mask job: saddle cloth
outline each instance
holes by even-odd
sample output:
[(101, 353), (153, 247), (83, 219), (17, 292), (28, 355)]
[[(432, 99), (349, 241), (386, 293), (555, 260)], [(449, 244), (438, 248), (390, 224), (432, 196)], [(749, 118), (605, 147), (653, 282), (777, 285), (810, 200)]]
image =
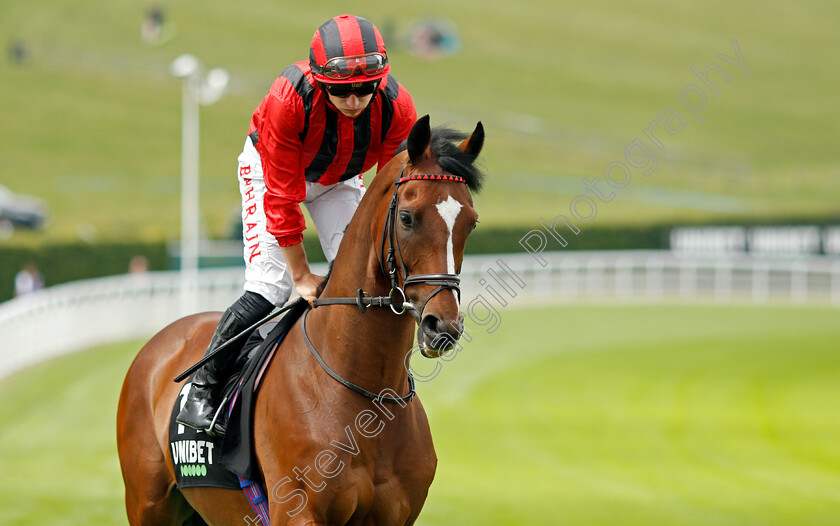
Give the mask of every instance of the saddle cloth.
[(178, 424), (175, 419), (186, 399), (190, 384), (186, 383), (176, 399), (171, 412), (169, 430), (169, 444), (175, 470), (176, 480), (178, 488), (201, 487), (214, 487), (240, 490), (239, 477), (248, 480), (255, 480), (258, 475), (253, 451), (252, 426), (253, 405), (262, 375), (278, 347), (291, 327), (308, 307), (307, 301), (298, 299), (278, 322), (262, 326), (250, 336), (240, 356), (246, 357), (244, 367), (237, 368), (240, 372), (230, 377), (223, 391), (223, 408), (221, 413), (226, 416), (226, 434), (221, 438)]

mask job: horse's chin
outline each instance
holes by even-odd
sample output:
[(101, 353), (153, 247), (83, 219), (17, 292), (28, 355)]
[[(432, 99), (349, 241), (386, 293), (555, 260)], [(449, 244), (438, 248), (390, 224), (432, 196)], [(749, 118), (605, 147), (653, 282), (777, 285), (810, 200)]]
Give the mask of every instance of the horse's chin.
[(427, 340), (418, 334), (418, 338), (420, 347), (421, 355), (427, 358), (434, 359), (439, 358), (454, 348), (454, 345), (448, 345), (443, 347), (439, 349), (429, 346)]

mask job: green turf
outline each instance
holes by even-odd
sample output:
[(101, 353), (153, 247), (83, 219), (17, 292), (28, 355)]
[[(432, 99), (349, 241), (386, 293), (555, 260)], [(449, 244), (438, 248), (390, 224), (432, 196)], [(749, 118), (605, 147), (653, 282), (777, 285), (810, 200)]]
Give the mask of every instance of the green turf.
[(61, 358), (39, 365), (5, 380), (0, 385), (0, 393), (7, 402), (0, 409), (0, 506), (0, 525), (48, 525), (126, 524), (125, 514), (121, 504), (123, 492), (115, 441), (115, 421), (117, 404), (122, 381), (133, 357), (143, 344), (137, 343), (111, 346)]
[[(412, 91), (420, 113), (430, 113), (435, 123), (447, 121), (468, 131), (479, 118), (488, 126), (484, 163), (491, 177), (478, 203), (484, 225), (535, 225), (538, 217), (567, 212), (570, 198), (585, 191), (580, 178), (601, 176), (607, 163), (624, 158), (624, 149), (689, 83), (699, 83), (688, 68), (719, 62), (732, 78), (730, 84), (716, 78), (721, 93), (709, 96), (703, 124), (693, 118), (679, 136), (665, 137), (658, 170), (649, 179), (634, 173), (632, 189), (599, 209), (598, 223), (640, 223), (686, 219), (716, 219), (779, 215), (838, 214), (840, 109), (836, 93), (840, 72), (836, 67), (838, 3), (832, 0), (755, 0), (739, 2), (688, 0), (682, 2), (601, 0), (572, 5), (546, 0), (489, 3), (480, 1), (404, 3), (372, 0), (353, 4), (353, 11), (396, 31), (390, 45), (394, 74)], [(4, 44), (19, 37), (32, 47), (32, 61), (21, 68), (0, 60), (0, 159), (0, 181), (18, 191), (40, 195), (49, 200), (54, 220), (45, 234), (16, 234), (15, 242), (30, 243), (75, 237), (173, 239), (179, 234), (180, 85), (166, 75), (166, 67), (179, 53), (194, 52), (210, 67), (227, 66), (236, 81), (233, 92), (216, 105), (202, 109), (202, 204), (204, 228), (211, 237), (225, 234), (239, 199), (233, 173), (251, 112), (284, 65), (306, 57), (311, 32), (324, 20), (349, 8), (344, 2), (295, 3), (255, 0), (246, 4), (189, 0), (165, 6), (178, 34), (161, 47), (141, 44), (138, 29), (148, 2), (30, 0), (0, 3), (0, 33)], [(412, 58), (400, 44), (405, 29), (414, 17), (433, 14), (449, 17), (457, 24), (463, 47), (458, 55), (437, 62)], [(734, 56), (731, 39), (738, 40), (751, 77), (716, 57), (719, 53)], [(661, 189), (685, 191), (678, 200)]]
[[(583, 306), (501, 311), (501, 327), (491, 335), (469, 327), (473, 340), (418, 391), (428, 411), (440, 465), (420, 522), (424, 526), (457, 524), (682, 525), (840, 525), (840, 413), (836, 412), (840, 388), (840, 333), (836, 310), (818, 308), (675, 306), (627, 306)], [(0, 411), (0, 523), (7, 525), (124, 524), (120, 478), (114, 442), (114, 412), (122, 377), (139, 343), (107, 347), (44, 364), (0, 383), (0, 398), (8, 402)], [(418, 373), (431, 374), (431, 361), (416, 361)]]

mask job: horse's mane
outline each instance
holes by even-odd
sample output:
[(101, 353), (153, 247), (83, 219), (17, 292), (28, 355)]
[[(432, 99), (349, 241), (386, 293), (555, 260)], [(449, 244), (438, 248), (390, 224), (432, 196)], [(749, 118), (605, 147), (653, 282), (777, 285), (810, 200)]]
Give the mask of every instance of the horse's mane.
[(328, 263), (328, 269), (325, 278), (323, 286), (325, 288), (331, 276), (335, 259), (334, 259)]
[[(470, 136), (447, 127), (434, 127), (431, 132), (430, 150), (437, 162), (445, 172), (464, 178), (469, 189), (477, 194), (482, 188), (485, 174), (475, 163), (476, 157), (461, 150), (454, 142), (460, 142)], [(403, 151), (407, 148), (407, 141), (403, 141), (396, 153)]]

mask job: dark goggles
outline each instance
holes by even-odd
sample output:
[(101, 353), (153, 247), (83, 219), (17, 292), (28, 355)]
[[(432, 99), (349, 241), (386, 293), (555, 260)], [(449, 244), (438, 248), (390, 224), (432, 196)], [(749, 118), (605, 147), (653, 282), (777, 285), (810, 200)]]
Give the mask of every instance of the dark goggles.
[(369, 77), (379, 75), (384, 71), (388, 63), (387, 57), (380, 53), (376, 52), (363, 55), (344, 57), (337, 57), (327, 61), (325, 65), (319, 68), (321, 75), (330, 79), (337, 80), (346, 80), (356, 76), (359, 71), (361, 75)]
[(377, 90), (379, 83), (378, 81), (373, 81), (371, 82), (366, 82), (342, 84), (323, 84), (328, 93), (333, 96), (340, 98), (345, 98), (352, 94), (354, 94), (360, 97), (371, 95)]

